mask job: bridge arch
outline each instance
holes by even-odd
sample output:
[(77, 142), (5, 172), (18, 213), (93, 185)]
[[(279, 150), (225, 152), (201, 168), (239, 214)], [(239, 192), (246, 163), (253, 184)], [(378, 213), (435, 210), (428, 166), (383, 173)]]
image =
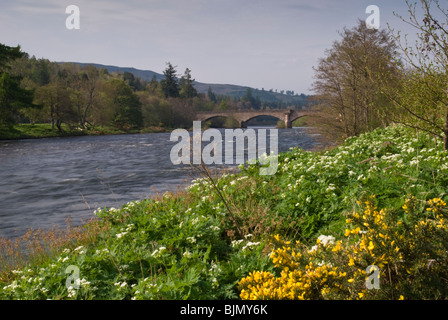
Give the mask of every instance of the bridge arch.
[[(212, 115), (207, 117), (203, 117), (199, 120), (203, 122), (221, 118), (221, 119), (224, 118), (225, 120), (223, 121), (231, 121), (232, 125), (234, 125), (233, 122), (234, 121), (236, 126), (236, 123), (238, 123), (238, 126), (242, 128), (244, 127), (244, 124), (238, 119), (231, 114), (215, 114), (217, 115)], [(218, 123), (219, 125), (219, 122)]]
[(283, 117), (276, 115), (258, 114), (257, 115), (249, 116), (248, 118), (244, 118), (244, 123), (245, 127), (247, 126), (247, 122), (248, 122), (254, 119), (261, 117), (269, 117), (277, 119), (277, 121), (284, 121)]
[(289, 118), (291, 119), (289, 119), (291, 123), (300, 118), (305, 117), (310, 115), (308, 114), (298, 114), (296, 115), (295, 115), (291, 117)]
[(212, 115), (208, 117), (204, 117), (200, 119), (200, 121), (204, 121), (203, 122), (218, 118), (235, 118), (230, 114), (223, 115), (217, 114), (219, 115)]

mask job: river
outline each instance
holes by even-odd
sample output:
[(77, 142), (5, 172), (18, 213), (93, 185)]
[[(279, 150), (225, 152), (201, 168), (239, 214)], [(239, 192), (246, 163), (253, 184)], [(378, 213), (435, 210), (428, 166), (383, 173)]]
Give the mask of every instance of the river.
[[(65, 227), (69, 216), (73, 225), (77, 225), (93, 217), (93, 211), (99, 207), (120, 207), (127, 202), (147, 198), (157, 193), (175, 189), (180, 184), (186, 185), (192, 178), (196, 178), (190, 165), (173, 165), (170, 159), (170, 150), (177, 142), (170, 142), (170, 133), (150, 133), (143, 134), (117, 135), (35, 139), (0, 141), (0, 237), (13, 238), (21, 235), (28, 229), (49, 228), (55, 226)], [(291, 147), (298, 147), (309, 150), (320, 145), (315, 136), (306, 128), (278, 129), (278, 152), (286, 151)]]

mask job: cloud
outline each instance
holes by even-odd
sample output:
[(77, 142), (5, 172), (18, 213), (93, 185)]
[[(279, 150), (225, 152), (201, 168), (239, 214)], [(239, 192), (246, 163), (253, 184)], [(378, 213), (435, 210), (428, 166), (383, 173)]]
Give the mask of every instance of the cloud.
[(41, 15), (45, 15), (60, 14), (64, 13), (65, 6), (61, 5), (61, 1), (47, 0), (39, 1), (21, 0), (17, 0), (9, 3), (9, 9), (7, 6), (2, 9), (5, 10), (10, 10), (19, 15), (34, 16)]
[(305, 4), (285, 4), (284, 7), (288, 9), (296, 10), (301, 11), (307, 11), (316, 12), (321, 10), (323, 6), (314, 4), (309, 4), (303, 3)]
[[(237, 83), (257, 87), (303, 90), (309, 88), (311, 67), (324, 53), (324, 49), (331, 47), (333, 41), (339, 38), (337, 31), (355, 25), (358, 18), (365, 18), (365, 8), (370, 4), (370, 0), (224, 0), (78, 0), (74, 1), (48, 0), (20, 0), (8, 1), (0, 0), (2, 4), (0, 15), (0, 41), (10, 45), (20, 44), (28, 53), (54, 60), (94, 62), (162, 71), (167, 60), (179, 66), (179, 70), (189, 67), (198, 81)], [(80, 9), (81, 29), (76, 31), (65, 29), (65, 8), (70, 4), (76, 4)], [(401, 8), (403, 0), (376, 0), (381, 11), (382, 25), (388, 22), (391, 10)]]

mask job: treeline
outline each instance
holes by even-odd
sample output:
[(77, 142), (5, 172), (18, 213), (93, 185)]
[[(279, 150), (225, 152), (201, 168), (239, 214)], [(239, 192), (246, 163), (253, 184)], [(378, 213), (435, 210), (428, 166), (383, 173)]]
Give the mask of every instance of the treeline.
[[(216, 106), (205, 97), (200, 97), (191, 86), (191, 77), (188, 69), (180, 80), (171, 78), (174, 74), (172, 65), (168, 64), (166, 72), (168, 76), (166, 80), (158, 81), (154, 80), (147, 82), (135, 77), (132, 73), (110, 73), (106, 70), (97, 68), (89, 65), (83, 67), (73, 64), (51, 62), (45, 59), (30, 58), (26, 53), (21, 53), (19, 58), (17, 55), (2, 56), (3, 69), (1, 74), (7, 74), (14, 79), (17, 87), (22, 89), (32, 98), (19, 104), (13, 101), (2, 101), (2, 110), (0, 124), (10, 127), (16, 123), (51, 123), (53, 128), (62, 131), (62, 123), (71, 129), (86, 130), (100, 126), (110, 126), (125, 130), (139, 129), (156, 126), (171, 127), (181, 127), (191, 125), (193, 110), (212, 109)], [(0, 84), (2, 91), (20, 101), (20, 95), (11, 92), (8, 86)], [(2, 45), (3, 51), (8, 51), (20, 52), (20, 47), (12, 48)]]
[[(410, 17), (396, 16), (416, 28), (418, 39), (413, 47), (408, 46), (406, 40), (400, 37), (400, 32), (370, 29), (361, 21), (351, 29), (345, 28), (340, 34), (341, 40), (335, 41), (315, 68), (314, 97), (320, 111), (317, 116), (307, 120), (308, 124), (320, 127), (322, 131), (332, 137), (338, 137), (342, 139), (394, 123), (401, 124), (430, 134), (448, 150), (448, 43), (448, 10), (437, 1), (421, 0), (421, 8), (415, 3), (410, 3), (406, 0)], [(440, 16), (446, 21), (440, 21)]]
[[(199, 94), (193, 86), (194, 79), (189, 68), (179, 77), (175, 66), (168, 62), (164, 73), (165, 79), (157, 81), (155, 77), (150, 81), (145, 81), (128, 72), (120, 73), (111, 73), (104, 69), (90, 65), (82, 66), (78, 64), (52, 62), (46, 59), (38, 59), (20, 51), (20, 46), (10, 47), (0, 44), (0, 127), (12, 128), (16, 123), (51, 123), (52, 128), (61, 132), (66, 128), (79, 131), (89, 130), (104, 126), (117, 128), (123, 130), (136, 130), (155, 127), (174, 128), (190, 128), (196, 112), (218, 110), (255, 109), (266, 107), (248, 88), (247, 95), (240, 98), (234, 98), (213, 93), (210, 88), (207, 94)], [(217, 119), (215, 125), (232, 125), (231, 120)]]

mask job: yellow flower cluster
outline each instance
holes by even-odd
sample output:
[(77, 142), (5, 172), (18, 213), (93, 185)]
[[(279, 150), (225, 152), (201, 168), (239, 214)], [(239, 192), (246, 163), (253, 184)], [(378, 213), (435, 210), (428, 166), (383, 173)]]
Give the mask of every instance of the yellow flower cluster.
[[(371, 201), (364, 201), (364, 211), (362, 214), (358, 213), (354, 213), (351, 219), (345, 220), (348, 224), (353, 223), (358, 226), (346, 229), (345, 236), (349, 237), (353, 234), (360, 237), (359, 242), (353, 245), (351, 250), (347, 253), (349, 261), (348, 266), (361, 266), (376, 265), (381, 269), (390, 262), (402, 259), (402, 255), (400, 251), (399, 243), (403, 242), (404, 237), (400, 232), (402, 222), (398, 220), (392, 221), (386, 218), (386, 211), (382, 210), (378, 211)], [(361, 234), (360, 224), (364, 229)]]
[(276, 244), (279, 248), (272, 252), (270, 257), (276, 267), (283, 268), (295, 269), (299, 267), (298, 261), (302, 256), (298, 249), (300, 242), (296, 242), (296, 247), (291, 247), (291, 242), (282, 240), (279, 235), (275, 235), (274, 237)]
[[(427, 201), (429, 208), (425, 209), (428, 211), (431, 211), (435, 213), (440, 213), (446, 206), (446, 204), (442, 199), (438, 198), (434, 198), (432, 199)], [(436, 215), (436, 219), (440, 219), (440, 215)]]
[[(363, 299), (387, 296), (394, 299), (404, 299), (406, 291), (420, 281), (422, 267), (426, 269), (424, 276), (438, 276), (438, 272), (445, 272), (448, 266), (447, 257), (448, 233), (447, 208), (446, 203), (440, 198), (431, 199), (424, 203), (428, 209), (416, 210), (416, 199), (412, 197), (406, 200), (403, 206), (404, 214), (385, 210), (378, 210), (374, 204), (375, 198), (371, 197), (368, 201), (358, 202), (363, 211), (351, 213), (346, 222), (345, 239), (337, 241), (331, 236), (322, 236), (317, 239), (317, 244), (310, 249), (299, 242), (293, 243), (283, 240), (277, 235), (273, 238), (274, 249), (270, 255), (275, 267), (281, 270), (278, 276), (266, 271), (254, 271), (238, 283), (241, 299)], [(381, 283), (381, 289), (367, 289), (366, 282), (369, 278), (372, 265), (378, 267)], [(438, 261), (429, 270), (428, 261)], [(448, 282), (441, 286), (447, 288)], [(439, 261), (445, 261), (443, 267)], [(434, 213), (430, 216), (424, 212)], [(421, 280), (424, 286), (426, 280)], [(427, 245), (431, 240), (431, 246)]]
[(324, 299), (345, 289), (343, 283), (347, 283), (347, 273), (340, 270), (338, 266), (333, 266), (323, 261), (319, 261), (319, 253), (324, 250), (328, 250), (329, 252), (336, 253), (342, 250), (342, 242), (338, 241), (335, 243), (324, 243), (318, 238), (316, 242), (316, 250), (307, 250), (298, 240), (293, 247), (290, 241), (284, 241), (277, 235), (274, 237), (277, 248), (271, 253), (270, 257), (276, 267), (281, 269), (280, 276), (276, 277), (271, 273), (263, 271), (255, 271), (250, 274), (241, 280), (238, 285), (241, 290), (240, 297), (243, 299), (255, 300), (262, 299), (292, 299), (296, 300), (315, 299)]
[(252, 272), (249, 276), (242, 279), (239, 283), (241, 289), (240, 298), (247, 300), (257, 300), (266, 299), (275, 300), (284, 299), (295, 300), (316, 299), (324, 297), (333, 292), (336, 292), (341, 289), (341, 279), (346, 278), (346, 273), (338, 271), (338, 267), (333, 267), (329, 265), (324, 265), (318, 266), (310, 262), (303, 270), (299, 269), (290, 270), (287, 266), (282, 270), (280, 276), (276, 277), (271, 273), (263, 271), (258, 271)]

